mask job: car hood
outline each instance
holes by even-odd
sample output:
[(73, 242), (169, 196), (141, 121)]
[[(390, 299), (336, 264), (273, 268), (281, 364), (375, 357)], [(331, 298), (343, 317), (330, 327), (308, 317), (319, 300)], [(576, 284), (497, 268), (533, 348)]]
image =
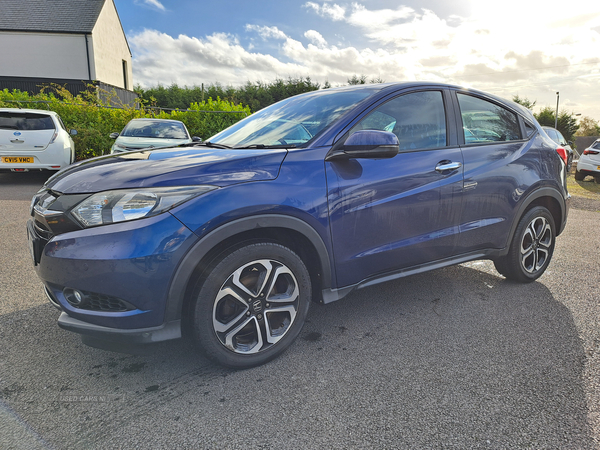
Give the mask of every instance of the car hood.
[(144, 187), (210, 185), (223, 186), (245, 182), (275, 179), (278, 175), (280, 167), (288, 151), (284, 149), (217, 149), (201, 147), (176, 148), (149, 150), (120, 153), (79, 162), (62, 170), (50, 178), (46, 183), (47, 188), (66, 194), (93, 193), (106, 190)]
[(138, 137), (120, 136), (116, 139), (115, 144), (121, 145), (133, 149), (154, 147), (155, 148), (173, 146), (186, 143), (191, 142), (191, 139), (176, 139), (158, 138)]

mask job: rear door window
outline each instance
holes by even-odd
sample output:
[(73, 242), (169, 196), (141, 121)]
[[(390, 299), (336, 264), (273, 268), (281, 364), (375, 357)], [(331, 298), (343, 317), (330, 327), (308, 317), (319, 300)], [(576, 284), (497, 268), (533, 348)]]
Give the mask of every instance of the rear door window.
[(494, 142), (500, 142), (518, 140), (522, 139), (518, 120), (516, 114), (501, 106), (486, 100), (461, 93), (457, 93), (463, 125), (464, 140), (466, 144), (480, 144)]
[(32, 130), (51, 130), (55, 129), (55, 126), (51, 116), (43, 114), (29, 113), (0, 112), (0, 129), (7, 129), (23, 131)]

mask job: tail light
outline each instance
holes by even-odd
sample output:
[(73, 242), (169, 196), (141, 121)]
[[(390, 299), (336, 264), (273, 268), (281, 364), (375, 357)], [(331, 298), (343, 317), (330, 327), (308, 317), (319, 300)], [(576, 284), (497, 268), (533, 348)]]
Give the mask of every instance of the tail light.
[(583, 155), (596, 155), (600, 153), (600, 151), (593, 150), (587, 149), (585, 151), (584, 149)]
[(50, 144), (53, 144), (58, 136), (58, 131), (55, 131), (50, 142)]
[(568, 155), (566, 149), (560, 146), (556, 148), (556, 150), (559, 155), (563, 160), (566, 165), (568, 162)]

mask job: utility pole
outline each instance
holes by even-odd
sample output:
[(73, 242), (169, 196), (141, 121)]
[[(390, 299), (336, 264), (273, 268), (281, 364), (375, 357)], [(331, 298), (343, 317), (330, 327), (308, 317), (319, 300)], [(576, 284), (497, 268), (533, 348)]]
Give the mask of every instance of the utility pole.
[(553, 128), (557, 129), (557, 124), (559, 109), (559, 92), (556, 92), (557, 98), (557, 102), (555, 118), (555, 127)]

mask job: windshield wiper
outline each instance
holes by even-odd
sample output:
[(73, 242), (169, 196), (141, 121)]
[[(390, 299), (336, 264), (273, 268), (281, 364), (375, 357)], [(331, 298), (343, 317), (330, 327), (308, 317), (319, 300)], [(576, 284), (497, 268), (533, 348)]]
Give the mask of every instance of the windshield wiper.
[(235, 149), (271, 149), (290, 148), (296, 148), (296, 144), (283, 144), (273, 145), (257, 144), (253, 144), (251, 145), (240, 147), (235, 147)]
[(207, 141), (203, 142), (198, 142), (193, 144), (204, 146), (212, 148), (226, 149), (230, 149), (233, 147), (225, 145), (214, 143)]

